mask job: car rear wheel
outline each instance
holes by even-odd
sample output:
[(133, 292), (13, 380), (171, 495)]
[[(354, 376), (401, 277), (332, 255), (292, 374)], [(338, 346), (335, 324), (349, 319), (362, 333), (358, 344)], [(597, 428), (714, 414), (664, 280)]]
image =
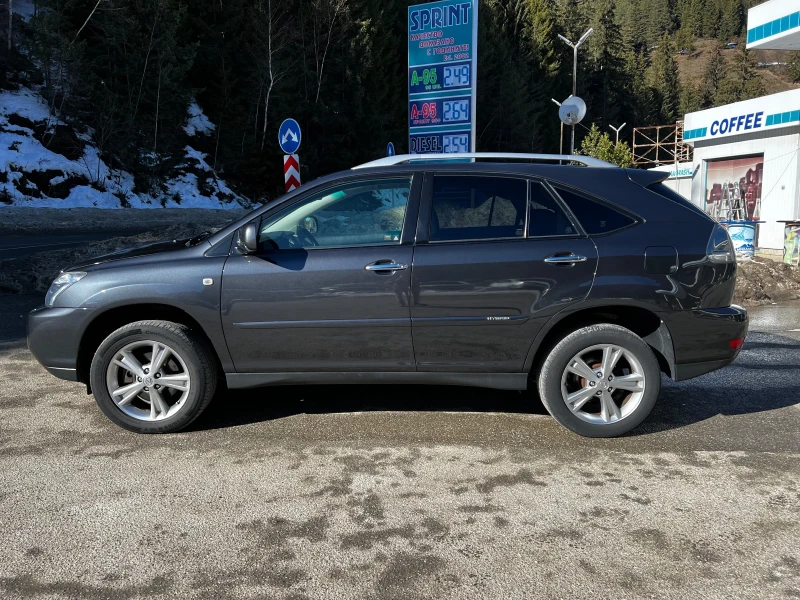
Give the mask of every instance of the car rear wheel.
[(651, 412), (659, 394), (661, 379), (658, 363), (651, 349), (642, 339), (629, 330), (613, 324), (598, 324), (576, 330), (558, 342), (545, 359), (538, 378), (539, 393), (543, 403), (551, 415), (563, 426), (581, 435), (589, 437), (611, 437), (623, 434), (638, 426)]
[(119, 328), (106, 338), (96, 352), (92, 362), (90, 376), (93, 393), (100, 408), (113, 422), (124, 428), (141, 433), (165, 433), (177, 431), (187, 426), (203, 412), (213, 396), (216, 385), (216, 371), (213, 356), (205, 341), (184, 325), (165, 321), (139, 321)]

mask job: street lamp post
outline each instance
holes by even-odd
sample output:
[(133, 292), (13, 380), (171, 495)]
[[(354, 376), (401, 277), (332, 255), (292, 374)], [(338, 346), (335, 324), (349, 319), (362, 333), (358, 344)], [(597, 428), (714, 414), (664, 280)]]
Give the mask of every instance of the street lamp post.
[[(574, 43), (562, 35), (558, 34), (559, 38), (573, 49), (574, 54), (573, 73), (573, 78), (572, 95), (577, 97), (576, 89), (577, 71), (578, 49), (593, 32), (593, 28), (589, 28), (580, 38), (577, 43)], [(574, 154), (575, 132), (575, 125), (572, 125), (571, 132), (571, 150), (570, 154)]]
[(624, 123), (617, 128), (616, 128), (612, 125), (608, 124), (610, 128), (615, 131), (616, 135), (616, 145), (620, 144), (619, 143), (619, 134), (622, 129), (626, 126), (626, 123)]
[[(564, 124), (562, 120), (560, 123), (560, 137), (559, 154), (563, 154), (563, 130)], [(560, 108), (562, 104), (562, 103), (554, 99), (550, 99)]]

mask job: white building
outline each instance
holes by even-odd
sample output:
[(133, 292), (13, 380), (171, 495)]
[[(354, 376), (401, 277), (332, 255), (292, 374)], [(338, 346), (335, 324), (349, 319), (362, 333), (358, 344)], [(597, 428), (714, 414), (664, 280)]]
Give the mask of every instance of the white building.
[(681, 162), (683, 163), (669, 164), (652, 168), (651, 170), (665, 172), (669, 173), (668, 179), (664, 181), (665, 185), (686, 198), (690, 198), (692, 191), (692, 180), (694, 173), (694, 165), (690, 162)]
[(800, 88), (764, 97), (688, 114), (684, 122), (684, 140), (694, 147), (694, 175), (691, 188), (691, 200), (719, 220), (738, 220), (742, 219), (764, 221), (759, 227), (757, 245), (761, 249), (783, 250), (784, 224), (778, 221), (800, 220)]
[(796, 0), (771, 0), (748, 10), (747, 39), (747, 49), (800, 50), (800, 2)]

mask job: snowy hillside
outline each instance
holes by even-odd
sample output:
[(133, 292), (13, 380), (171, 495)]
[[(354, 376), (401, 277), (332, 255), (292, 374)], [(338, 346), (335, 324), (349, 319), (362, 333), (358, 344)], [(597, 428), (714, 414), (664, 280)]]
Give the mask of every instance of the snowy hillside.
[[(37, 92), (23, 87), (18, 90), (0, 92), (0, 210), (6, 206), (65, 208), (85, 207), (108, 208), (172, 208), (237, 209), (250, 203), (229, 188), (225, 181), (219, 178), (206, 160), (206, 155), (187, 144), (184, 149), (186, 159), (175, 167), (157, 196), (138, 191), (131, 173), (116, 169), (110, 169), (101, 158), (89, 132), (84, 133), (50, 115), (47, 104)], [(197, 136), (206, 136), (214, 133), (214, 126), (193, 101), (188, 107), (186, 122), (183, 128), (189, 142)]]

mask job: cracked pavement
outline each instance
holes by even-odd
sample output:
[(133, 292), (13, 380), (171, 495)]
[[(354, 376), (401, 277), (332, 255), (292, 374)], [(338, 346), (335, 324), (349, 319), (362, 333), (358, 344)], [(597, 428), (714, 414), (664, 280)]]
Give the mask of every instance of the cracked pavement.
[(36, 363), (25, 348), (23, 314), (41, 302), (35, 297), (0, 296), (0, 494), (0, 598), (49, 598), (311, 598), (739, 598), (800, 597), (800, 331), (800, 305), (765, 307), (754, 312), (749, 337), (737, 362), (725, 370), (679, 384), (666, 380), (659, 402), (649, 420), (627, 437), (608, 440), (583, 439), (559, 427), (528, 394), (467, 388), (380, 386), (270, 388), (220, 396), (188, 432), (143, 437), (120, 429), (105, 419), (81, 385), (57, 380)]

